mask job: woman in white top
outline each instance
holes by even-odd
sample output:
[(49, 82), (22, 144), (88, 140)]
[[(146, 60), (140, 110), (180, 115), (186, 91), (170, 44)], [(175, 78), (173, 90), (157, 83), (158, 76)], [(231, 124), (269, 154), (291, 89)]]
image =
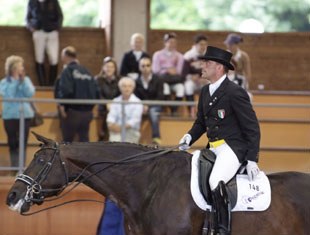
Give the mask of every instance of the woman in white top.
[[(135, 87), (135, 82), (132, 78), (124, 77), (120, 79), (118, 84), (121, 94), (121, 95), (112, 100), (116, 102), (111, 104), (107, 119), (110, 136), (109, 141), (121, 141), (134, 143), (138, 143), (140, 138), (140, 128), (143, 110), (143, 106), (140, 102), (141, 100), (133, 94)], [(135, 102), (131, 104), (126, 104), (124, 108), (124, 118), (122, 115), (122, 104), (116, 103), (121, 101)], [(122, 140), (122, 120), (124, 120), (125, 130), (124, 137)]]

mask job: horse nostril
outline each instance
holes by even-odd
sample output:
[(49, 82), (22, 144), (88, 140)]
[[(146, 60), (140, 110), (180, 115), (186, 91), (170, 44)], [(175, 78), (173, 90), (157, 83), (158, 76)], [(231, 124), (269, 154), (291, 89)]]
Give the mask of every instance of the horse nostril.
[(7, 205), (10, 205), (15, 201), (17, 194), (16, 192), (13, 192), (9, 193), (9, 194), (7, 198)]

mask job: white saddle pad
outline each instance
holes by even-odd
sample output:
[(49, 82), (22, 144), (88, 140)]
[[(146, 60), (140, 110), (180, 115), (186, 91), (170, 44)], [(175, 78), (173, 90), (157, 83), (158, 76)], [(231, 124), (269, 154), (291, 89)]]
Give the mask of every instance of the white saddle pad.
[[(270, 183), (265, 173), (261, 171), (256, 180), (254, 181), (249, 181), (247, 175), (237, 175), (237, 189), (238, 193), (237, 198), (237, 202), (235, 206), (231, 211), (263, 211), (267, 209), (270, 205), (271, 201), (271, 192)], [(198, 169), (198, 160), (200, 155), (200, 151), (198, 150), (193, 153), (192, 161), (191, 187), (191, 192), (193, 199), (197, 206), (203, 210), (211, 210), (211, 205), (208, 205), (200, 191), (198, 178), (199, 174)]]

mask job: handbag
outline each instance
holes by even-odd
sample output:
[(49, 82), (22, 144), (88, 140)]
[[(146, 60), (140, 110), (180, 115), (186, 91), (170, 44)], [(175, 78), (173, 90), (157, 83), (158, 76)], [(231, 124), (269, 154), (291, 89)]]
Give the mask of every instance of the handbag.
[(36, 127), (42, 125), (44, 123), (43, 116), (43, 115), (38, 112), (37, 111), (37, 110), (33, 102), (30, 103), (30, 104), (34, 112), (34, 116), (35, 117), (31, 118), (30, 123), (30, 127)]

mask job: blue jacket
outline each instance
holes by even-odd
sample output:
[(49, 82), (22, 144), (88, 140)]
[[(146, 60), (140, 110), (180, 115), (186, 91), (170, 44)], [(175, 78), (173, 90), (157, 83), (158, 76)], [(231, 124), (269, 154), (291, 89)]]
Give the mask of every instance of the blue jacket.
[[(62, 99), (99, 99), (99, 91), (98, 87), (94, 78), (86, 68), (74, 61), (67, 65), (61, 73), (59, 83), (56, 89), (56, 97)], [(94, 105), (78, 104), (64, 104), (66, 110), (71, 109), (82, 111), (91, 111)]]
[[(9, 77), (6, 77), (0, 81), (0, 95), (4, 98), (30, 98), (34, 95), (35, 91), (35, 88), (32, 83), (29, 77), (25, 77), (24, 81), (21, 82), (18, 80), (13, 79)], [(20, 107), (21, 103), (19, 102), (3, 102), (2, 111), (2, 117), (4, 120), (7, 119), (19, 119), (20, 115)], [(31, 118), (34, 116), (34, 112), (29, 102), (24, 102), (23, 104), (24, 116), (26, 118)]]

